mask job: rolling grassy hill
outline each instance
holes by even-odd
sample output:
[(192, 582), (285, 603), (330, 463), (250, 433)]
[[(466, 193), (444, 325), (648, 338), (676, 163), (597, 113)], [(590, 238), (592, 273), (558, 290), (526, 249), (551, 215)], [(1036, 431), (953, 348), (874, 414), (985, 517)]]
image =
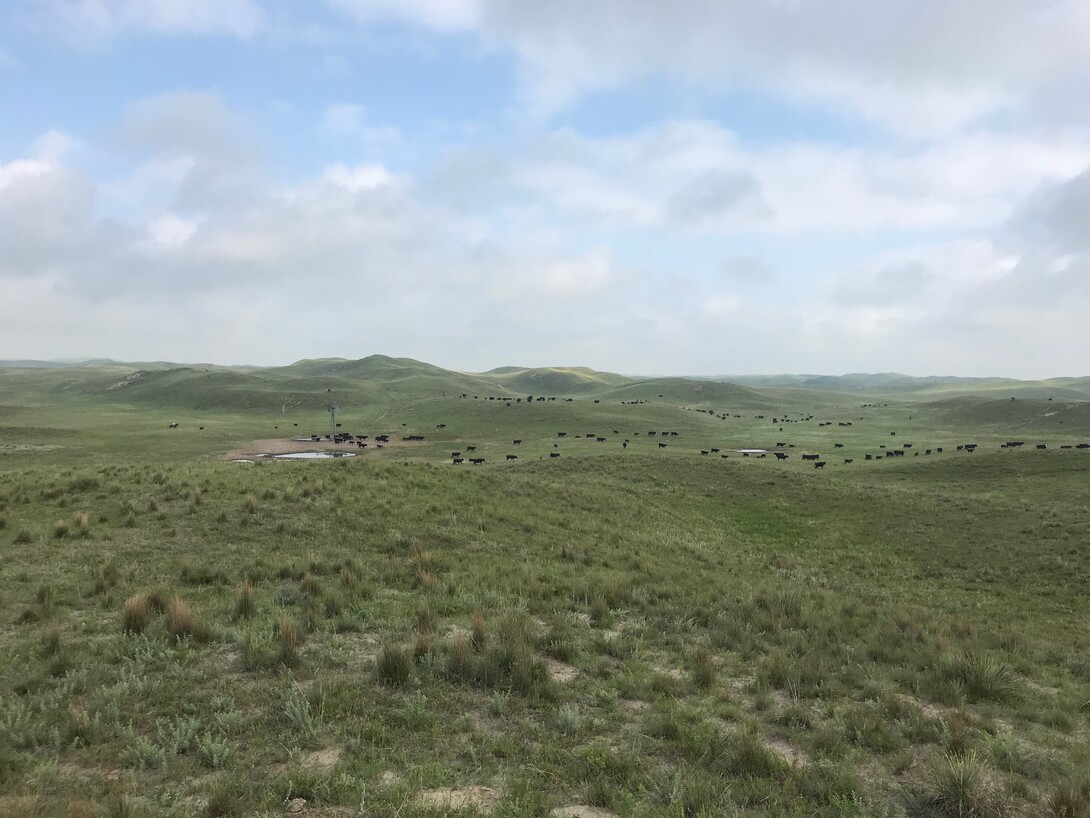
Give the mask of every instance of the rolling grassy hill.
[[(807, 816), (857, 818), (1086, 816), (1090, 808), (1090, 640), (1084, 603), (1090, 591), (1090, 450), (1059, 448), (1090, 440), (1090, 403), (1049, 396), (939, 393), (923, 400), (793, 384), (759, 387), (684, 378), (635, 379), (580, 369), (503, 369), (481, 374), (451, 372), (412, 360), (374, 356), (357, 361), (314, 360), (272, 369), (98, 366), (0, 371), (0, 816), (431, 816), (454, 812), (513, 816)], [(336, 400), (345, 431), (391, 435), (390, 447), (358, 449), (352, 460), (226, 462), (267, 442), (328, 430), (327, 404)], [(450, 453), (470, 448), (485, 463), (454, 465)], [(777, 449), (787, 461), (738, 449)], [(820, 454), (822, 470), (798, 456)]]

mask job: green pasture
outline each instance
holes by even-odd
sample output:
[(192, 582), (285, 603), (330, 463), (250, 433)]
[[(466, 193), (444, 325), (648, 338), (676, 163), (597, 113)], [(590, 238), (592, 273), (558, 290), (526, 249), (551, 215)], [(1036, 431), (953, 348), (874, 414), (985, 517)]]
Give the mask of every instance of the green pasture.
[[(911, 401), (880, 390), (864, 395), (786, 385), (759, 388), (680, 379), (640, 381), (580, 369), (450, 373), (412, 360), (312, 361), (280, 369), (170, 368), (0, 369), (0, 814), (16, 816), (410, 816), (445, 814), (516, 816), (1080, 816), (1090, 814), (1090, 451), (1090, 405), (1068, 397), (981, 394)], [(226, 456), (263, 440), (329, 431), (328, 403), (338, 402), (341, 432), (390, 435), (394, 445), (331, 461), (234, 463)], [(781, 442), (789, 460), (741, 456), (740, 448), (774, 450)], [(452, 451), (486, 458), (483, 465), (451, 464)], [(800, 460), (803, 453), (820, 454), (824, 469)]]

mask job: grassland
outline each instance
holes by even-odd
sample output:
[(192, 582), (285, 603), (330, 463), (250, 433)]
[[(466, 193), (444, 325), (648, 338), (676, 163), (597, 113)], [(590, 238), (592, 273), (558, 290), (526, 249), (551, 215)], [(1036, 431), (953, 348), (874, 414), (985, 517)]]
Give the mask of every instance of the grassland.
[[(170, 369), (0, 370), (0, 814), (17, 816), (410, 816), (443, 814), (634, 816), (1080, 816), (1090, 814), (1090, 450), (1059, 448), (1090, 440), (1090, 406), (1071, 398), (970, 396), (924, 401), (665, 379), (643, 382), (581, 370), (503, 370), (478, 376), (396, 359), (310, 362), (281, 370)], [(254, 440), (327, 431), (329, 401), (340, 402), (342, 430), (391, 437), (397, 445), (334, 461), (234, 463), (224, 457)], [(773, 449), (782, 441), (789, 460), (743, 456), (741, 448)], [(470, 446), (485, 464), (453, 466), (449, 455)], [(824, 469), (800, 461), (802, 452), (822, 454)]]

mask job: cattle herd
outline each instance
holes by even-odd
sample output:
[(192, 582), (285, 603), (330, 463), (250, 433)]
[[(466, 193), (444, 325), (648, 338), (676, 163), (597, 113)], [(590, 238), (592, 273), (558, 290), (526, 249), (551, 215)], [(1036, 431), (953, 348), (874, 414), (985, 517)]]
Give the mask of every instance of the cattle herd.
[[(696, 448), (702, 457), (717, 454), (726, 459), (734, 454), (747, 458), (765, 459), (770, 452), (777, 461), (787, 461), (790, 456), (787, 449), (795, 448), (795, 443), (777, 442), (773, 450), (719, 447)], [(380, 449), (391, 440), (389, 434), (366, 435), (339, 431), (332, 434), (314, 434), (296, 440), (340, 444), (353, 444), (361, 450), (372, 444)], [(572, 397), (538, 396), (515, 397), (488, 395), (484, 396), (461, 393), (460, 399), (497, 401), (507, 406), (558, 401), (573, 402)], [(612, 436), (620, 440), (622, 449), (627, 450), (633, 438), (641, 436), (641, 431), (631, 431), (631, 437), (621, 437), (620, 429), (612, 429), (611, 434), (591, 432), (570, 436), (568, 431), (556, 431), (556, 439), (565, 440), (584, 438), (604, 445)], [(910, 450), (915, 458), (921, 455), (912, 442), (906, 442), (897, 447), (878, 444), (879, 452), (864, 452), (863, 462), (904, 457)], [(670, 445), (662, 439), (680, 438), (680, 433), (675, 430), (648, 429), (642, 431), (645, 438), (656, 438), (657, 449), (664, 450)], [(777, 415), (769, 420), (782, 432), (784, 425), (813, 421), (814, 414), (801, 414), (797, 417)], [(451, 464), (460, 465), (467, 461), (478, 466), (486, 462), (484, 457), (464, 457), (460, 450), (450, 453)], [(803, 453), (800, 460), (813, 463), (815, 469), (825, 469), (827, 462), (820, 453)], [(719, 419), (741, 418), (743, 415), (710, 409), (683, 409), (704, 413)], [(978, 443), (963, 443), (956, 446), (956, 451), (971, 454), (979, 448)], [(1090, 450), (1090, 443), (1082, 442), (1074, 444), (1059, 444), (1060, 449)], [(1009, 440), (998, 445), (1004, 449), (1017, 449), (1026, 445), (1025, 441)], [(417, 434), (406, 434), (400, 438), (405, 442), (425, 442), (425, 436)], [(944, 447), (923, 448), (924, 457), (944, 453)], [(621, 402), (624, 406), (650, 403), (645, 398)], [(836, 421), (837, 428), (852, 427), (852, 421)], [(509, 462), (518, 460), (517, 454), (507, 453), (504, 459)], [(1046, 450), (1049, 446), (1043, 442), (1034, 443), (1036, 450)], [(831, 427), (835, 421), (819, 421), (818, 427)], [(558, 451), (549, 452), (549, 459), (558, 459), (562, 454)], [(180, 423), (171, 420), (167, 428), (178, 430)], [(846, 446), (841, 442), (833, 442), (833, 450), (840, 450)], [(524, 439), (516, 438), (511, 441), (513, 446), (522, 446)], [(843, 465), (852, 465), (856, 458), (842, 458)], [(447, 423), (438, 423), (435, 428), (442, 431), (447, 429)], [(467, 445), (466, 451), (475, 452), (477, 445)], [(758, 420), (768, 420), (764, 414), (752, 416)], [(897, 437), (897, 431), (889, 431), (889, 437)], [(863, 408), (877, 405), (865, 404)]]

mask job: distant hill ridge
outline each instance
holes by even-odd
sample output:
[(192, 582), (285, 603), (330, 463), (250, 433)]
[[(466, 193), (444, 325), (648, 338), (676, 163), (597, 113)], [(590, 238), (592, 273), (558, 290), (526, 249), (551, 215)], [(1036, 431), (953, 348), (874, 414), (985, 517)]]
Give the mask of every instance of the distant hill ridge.
[(185, 364), (165, 361), (125, 362), (102, 358), (54, 361), (20, 360), (0, 361), (0, 370), (43, 373), (80, 370), (106, 377), (110, 374), (158, 373), (160, 377), (141, 377), (111, 386), (134, 397), (159, 390), (180, 399), (189, 393), (204, 395), (201, 400), (236, 402), (237, 397), (216, 395), (222, 391), (246, 393), (245, 405), (256, 400), (253, 393), (272, 390), (291, 394), (333, 390), (331, 379), (342, 384), (351, 383), (365, 391), (375, 388), (419, 396), (427, 392), (488, 393), (516, 396), (592, 395), (623, 400), (663, 400), (710, 404), (761, 406), (769, 401), (765, 390), (775, 390), (781, 397), (813, 390), (828, 396), (939, 400), (964, 395), (1072, 400), (1090, 400), (1090, 377), (1070, 377), (1033, 381), (997, 377), (911, 376), (898, 373), (851, 373), (837, 376), (809, 374), (667, 377), (628, 376), (581, 367), (532, 367), (502, 366), (480, 373), (454, 371), (414, 359), (374, 354), (360, 359), (332, 358), (303, 359), (286, 366), (270, 367)]

